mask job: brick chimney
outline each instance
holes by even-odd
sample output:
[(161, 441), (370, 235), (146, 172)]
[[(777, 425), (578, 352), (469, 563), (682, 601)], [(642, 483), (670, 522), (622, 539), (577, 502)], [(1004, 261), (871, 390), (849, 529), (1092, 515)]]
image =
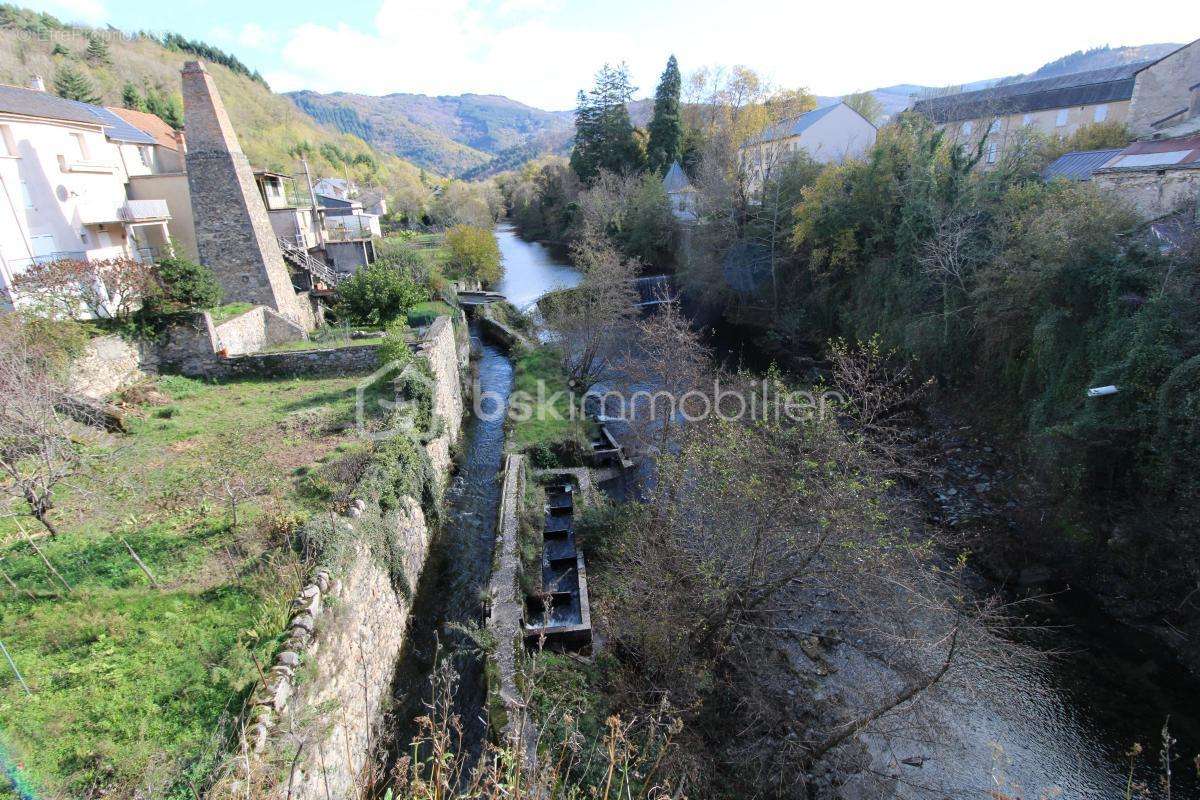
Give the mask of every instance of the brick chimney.
[(177, 130), (173, 132), (177, 150), (181, 156), (186, 154), (187, 151), (185, 135), (183, 130)]
[(1200, 82), (1190, 87), (1191, 94), (1188, 118), (1192, 118), (1200, 116)]
[(246, 302), (265, 305), (306, 328), (311, 327), (311, 315), (306, 315), (293, 287), (290, 276), (248, 160), (244, 154), (213, 79), (200, 61), (189, 61), (182, 70), (182, 89), (187, 130), (186, 168), (200, 260), (214, 271), (224, 291), (224, 302)]
[(29, 88), (36, 91), (45, 92), (46, 88), (44, 81), (41, 75), (36, 74), (32, 76), (30, 83)]

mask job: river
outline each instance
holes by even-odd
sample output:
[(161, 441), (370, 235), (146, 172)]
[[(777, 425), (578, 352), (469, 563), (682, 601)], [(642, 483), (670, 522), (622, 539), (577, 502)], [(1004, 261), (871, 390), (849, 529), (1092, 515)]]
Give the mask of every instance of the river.
[[(958, 787), (955, 797), (989, 797), (994, 790), (1014, 798), (1058, 797), (1115, 800), (1125, 797), (1129, 761), (1125, 754), (1135, 740), (1145, 748), (1135, 777), (1155, 787), (1162, 725), (1170, 715), (1172, 735), (1178, 740), (1173, 798), (1200, 798), (1191, 759), (1200, 749), (1200, 684), (1153, 639), (1106, 616), (1088, 597), (1065, 590), (1040, 604), (1036, 622), (1046, 626), (1021, 641), (1048, 656), (1037, 664), (968, 665), (968, 672), (980, 688), (1016, 686), (1005, 693), (983, 692), (978, 701), (947, 708), (938, 738), (953, 743), (940, 749), (920, 771), (937, 782)], [(526, 309), (546, 290), (578, 283), (579, 273), (540, 244), (523, 241), (509, 225), (499, 225), (495, 232), (505, 263), (505, 278), (497, 289)], [(929, 796), (913, 789), (912, 796)]]

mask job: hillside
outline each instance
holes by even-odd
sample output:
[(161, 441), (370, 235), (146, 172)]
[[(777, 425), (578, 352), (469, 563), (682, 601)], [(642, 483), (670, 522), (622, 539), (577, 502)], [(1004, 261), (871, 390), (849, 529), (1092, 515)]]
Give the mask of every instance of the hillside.
[[(105, 105), (120, 106), (125, 82), (130, 81), (143, 95), (149, 88), (180, 101), (180, 69), (185, 61), (197, 59), (197, 54), (164, 46), (158, 38), (140, 34), (121, 35), (111, 30), (103, 31), (108, 53), (107, 63), (86, 57), (89, 28), (67, 25), (51, 16), (0, 5), (0, 83), (27, 86), (33, 75), (41, 75), (50, 88), (59, 69), (68, 65), (86, 76)], [(297, 152), (306, 151), (314, 175), (351, 175), (363, 183), (380, 185), (393, 190), (419, 180), (419, 169), (396, 156), (376, 150), (357, 138), (321, 125), (296, 106), (288, 97), (273, 93), (264, 82), (246, 72), (237, 73), (210, 58), (205, 58), (245, 150), (253, 165), (295, 174), (300, 168)]]
[(498, 157), (498, 163), (511, 163), (516, 158), (524, 160), (524, 153), (538, 154), (559, 149), (569, 139), (572, 122), (571, 112), (546, 112), (501, 96), (472, 94), (434, 97), (414, 94), (392, 94), (379, 97), (348, 93), (321, 94), (309, 90), (289, 94), (299, 107), (318, 120), (360, 137), (375, 147), (439, 172), (455, 175), (478, 175), (491, 171), (491, 162)]

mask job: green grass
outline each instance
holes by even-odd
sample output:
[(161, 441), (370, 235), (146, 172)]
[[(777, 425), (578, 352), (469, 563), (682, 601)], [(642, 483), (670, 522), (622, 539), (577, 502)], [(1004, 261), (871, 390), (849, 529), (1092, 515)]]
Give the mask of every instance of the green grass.
[(457, 311), (448, 304), (440, 300), (419, 302), (408, 312), (407, 321), (410, 326), (415, 327), (431, 324), (437, 316), (449, 316), (453, 318)]
[[(302, 489), (301, 476), (315, 464), (328, 463), (355, 446), (352, 432), (338, 432), (353, 416), (355, 376), (333, 378), (232, 382), (220, 385), (169, 376), (158, 381), (171, 404), (144, 407), (128, 435), (90, 445), (95, 467), (74, 486), (59, 493), (54, 518), (64, 533), (56, 539), (42, 538), (38, 544), (73, 590), (67, 594), (20, 535), (12, 518), (0, 519), (0, 565), (22, 591), (0, 593), (0, 636), (34, 693), (27, 698), (6, 663), (0, 660), (0, 759), (20, 764), (20, 775), (44, 795), (78, 797), (101, 785), (111, 797), (127, 797), (153, 783), (153, 797), (191, 798), (190, 780), (200, 787), (228, 744), (228, 726), (258, 676), (250, 653), (266, 663), (274, 650), (303, 569), (286, 543), (287, 531), (324, 505)], [(245, 486), (238, 530), (232, 530), (228, 505), (220, 497), (220, 475)], [(135, 549), (163, 587), (155, 589), (129, 556), (121, 537)]]
[(237, 302), (218, 306), (210, 310), (210, 315), (214, 325), (219, 325), (245, 313), (254, 308), (253, 304), (246, 302)]
[(517, 354), (515, 359), (514, 394), (522, 393), (530, 405), (530, 412), (513, 421), (509, 434), (509, 448), (515, 451), (529, 451), (537, 467), (548, 466), (549, 451), (553, 451), (562, 463), (578, 463), (578, 458), (588, 451), (591, 425), (575, 402), (575, 414), (572, 420), (572, 394), (568, 391), (567, 377), (555, 353), (547, 347), (536, 347)]

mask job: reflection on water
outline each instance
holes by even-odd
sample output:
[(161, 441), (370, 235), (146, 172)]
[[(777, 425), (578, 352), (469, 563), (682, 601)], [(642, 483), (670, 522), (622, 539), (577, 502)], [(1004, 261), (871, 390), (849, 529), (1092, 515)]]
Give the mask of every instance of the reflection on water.
[(579, 283), (582, 275), (576, 268), (556, 259), (545, 245), (523, 241), (519, 237), (511, 224), (498, 224), (495, 229), (495, 236), (503, 258), (505, 275), (495, 288), (519, 309), (525, 310), (544, 294), (554, 289), (573, 287)]
[[(1023, 643), (1054, 656), (1036, 664), (972, 664), (969, 681), (977, 689), (968, 696), (940, 700), (933, 714), (939, 721), (934, 741), (912, 741), (912, 752), (931, 756), (921, 767), (902, 767), (901, 796), (931, 797), (913, 784), (942, 785), (949, 791), (932, 795), (959, 798), (1062, 798), (1066, 800), (1122, 800), (1126, 795), (1129, 761), (1125, 754), (1135, 741), (1145, 748), (1134, 777), (1151, 787), (1151, 797), (1160, 797), (1158, 761), (1162, 725), (1170, 714), (1172, 735), (1177, 739), (1172, 798), (1200, 799), (1192, 759), (1200, 750), (1200, 693), (1197, 681), (1150, 638), (1118, 624), (1098, 610), (1092, 599), (1067, 590), (1050, 598), (1033, 622), (1045, 627)], [(495, 233), (505, 260), (506, 274), (498, 289), (520, 308), (526, 308), (549, 289), (578, 284), (580, 273), (541, 245), (521, 240), (510, 225), (499, 225)]]

